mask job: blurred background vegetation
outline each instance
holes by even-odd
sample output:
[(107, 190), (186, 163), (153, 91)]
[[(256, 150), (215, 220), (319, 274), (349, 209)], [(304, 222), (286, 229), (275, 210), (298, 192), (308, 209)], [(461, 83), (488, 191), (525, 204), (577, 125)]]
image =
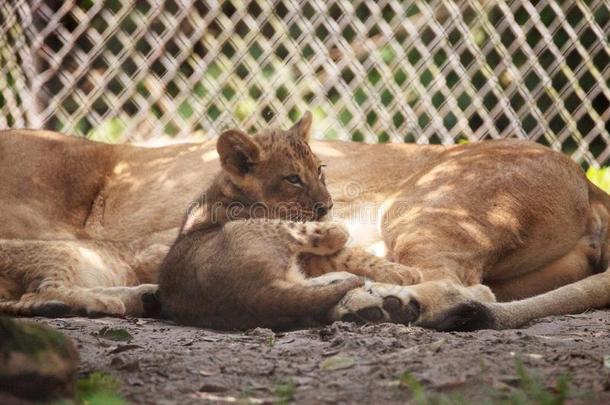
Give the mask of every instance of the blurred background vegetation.
[(44, 127), (107, 142), (135, 142), (152, 144), (215, 136), (226, 127), (237, 126), (251, 132), (269, 124), (287, 126), (309, 108), (314, 112), (316, 137), (371, 142), (451, 143), (512, 136), (533, 139), (569, 154), (586, 167), (606, 164), (610, 157), (610, 9), (607, 1), (497, 1), (493, 0), (359, 1), (355, 0), (293, 1), (104, 0), (36, 1), (17, 0), (0, 4), (0, 126), (17, 127), (25, 126)]

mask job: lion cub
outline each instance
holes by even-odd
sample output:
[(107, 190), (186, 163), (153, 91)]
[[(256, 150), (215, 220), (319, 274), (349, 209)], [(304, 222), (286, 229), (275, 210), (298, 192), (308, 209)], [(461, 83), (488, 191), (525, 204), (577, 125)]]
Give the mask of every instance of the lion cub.
[[(308, 112), (301, 121), (288, 131), (267, 130), (252, 138), (237, 130), (229, 130), (219, 137), (217, 147), (222, 169), (206, 192), (191, 206), (178, 236), (160, 268), (159, 294), (163, 315), (182, 323), (218, 329), (245, 329), (256, 327), (284, 328), (306, 323), (319, 316), (325, 317), (330, 310), (348, 291), (363, 285), (364, 280), (354, 274), (383, 279), (399, 273), (388, 268), (388, 262), (362, 252), (350, 252), (344, 247), (349, 236), (340, 225), (323, 222), (302, 222), (320, 220), (333, 205), (326, 187), (322, 166), (308, 145), (308, 135), (312, 117)], [(385, 276), (374, 277), (385, 269)], [(311, 260), (317, 256), (324, 260)]]

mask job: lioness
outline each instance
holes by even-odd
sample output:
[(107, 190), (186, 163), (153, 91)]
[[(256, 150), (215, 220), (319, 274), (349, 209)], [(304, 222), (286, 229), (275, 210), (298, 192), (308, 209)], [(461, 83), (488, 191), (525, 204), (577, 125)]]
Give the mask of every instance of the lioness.
[[(440, 329), (509, 328), (544, 315), (581, 312), (589, 308), (601, 308), (610, 305), (610, 274), (607, 269), (609, 196), (589, 182), (579, 167), (567, 157), (530, 142), (504, 140), (449, 146), (397, 144), (374, 145), (340, 142), (312, 142), (312, 149), (327, 165), (328, 188), (335, 201), (334, 215), (345, 218), (355, 245), (385, 246), (389, 258), (421, 273), (422, 280), (413, 285), (372, 284), (351, 290), (331, 311), (333, 318), (389, 320), (397, 308), (403, 308), (401, 320)], [(185, 208), (208, 185), (219, 168), (214, 141), (152, 149), (95, 143), (46, 131), (12, 130), (0, 132), (0, 310), (13, 314), (53, 316), (68, 313), (139, 315), (147, 309), (140, 296), (150, 297), (157, 279), (157, 269), (178, 232)], [(314, 264), (321, 256), (308, 256), (312, 270), (334, 271)], [(394, 284), (409, 284), (409, 277), (395, 277)]]

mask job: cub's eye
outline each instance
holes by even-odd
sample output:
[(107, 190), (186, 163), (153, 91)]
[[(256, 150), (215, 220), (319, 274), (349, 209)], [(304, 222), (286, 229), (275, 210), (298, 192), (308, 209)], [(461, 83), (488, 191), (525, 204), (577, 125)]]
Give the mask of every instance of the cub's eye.
[(292, 175), (286, 176), (284, 179), (291, 184), (297, 186), (302, 187), (303, 185), (303, 183), (301, 179), (298, 175), (294, 174)]

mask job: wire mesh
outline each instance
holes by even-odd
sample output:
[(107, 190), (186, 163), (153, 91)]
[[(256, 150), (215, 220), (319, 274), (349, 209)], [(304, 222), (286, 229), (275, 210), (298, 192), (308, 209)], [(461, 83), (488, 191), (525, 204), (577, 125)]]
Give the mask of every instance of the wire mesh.
[(185, 0), (46, 0), (15, 0), (0, 3), (0, 127), (44, 127), (107, 142), (143, 141), (153, 138), (213, 137), (226, 128), (236, 126), (252, 132), (267, 125), (286, 125), (307, 110), (314, 112), (316, 137), (373, 142), (453, 143), (483, 139), (513, 137), (533, 139), (567, 153), (586, 165), (605, 164), (610, 158), (610, 3), (606, 0), (561, 1), (431, 0), (421, 1), (295, 0), (207, 1)]

